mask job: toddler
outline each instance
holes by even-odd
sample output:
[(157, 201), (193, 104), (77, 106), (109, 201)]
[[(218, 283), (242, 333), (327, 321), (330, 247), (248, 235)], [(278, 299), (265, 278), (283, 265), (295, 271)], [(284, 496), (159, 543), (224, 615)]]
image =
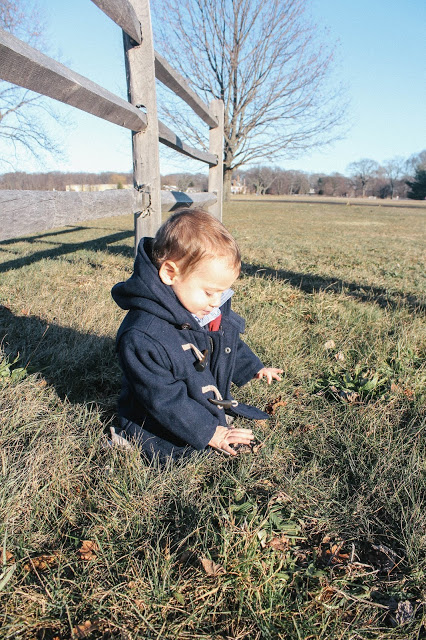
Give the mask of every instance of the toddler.
[(234, 428), (230, 425), (236, 416), (264, 420), (268, 415), (254, 407), (237, 402), (230, 395), (231, 381), (240, 387), (252, 379), (280, 380), (281, 369), (264, 367), (261, 361), (241, 339), (245, 324), (243, 319), (231, 310), (232, 285), (239, 275), (241, 266), (240, 252), (234, 238), (218, 220), (201, 209), (183, 209), (171, 216), (161, 227), (154, 238), (144, 238), (140, 241), (132, 277), (112, 287), (112, 295), (117, 304), (128, 312), (117, 333), (117, 349), (123, 374), (122, 388), (119, 401), (120, 436), (138, 442), (148, 459), (157, 456), (163, 462), (170, 457), (177, 459), (210, 447), (231, 455), (237, 455), (233, 445), (251, 443), (254, 437), (251, 429)]

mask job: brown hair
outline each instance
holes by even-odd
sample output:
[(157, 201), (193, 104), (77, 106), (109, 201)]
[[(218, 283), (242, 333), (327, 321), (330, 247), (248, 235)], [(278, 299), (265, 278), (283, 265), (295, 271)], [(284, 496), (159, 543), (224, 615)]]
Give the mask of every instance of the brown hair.
[(202, 260), (206, 258), (223, 257), (229, 259), (230, 265), (239, 271), (241, 266), (241, 258), (239, 249), (235, 240), (219, 220), (202, 209), (195, 208), (181, 210), (172, 215), (157, 231), (153, 244), (153, 260), (158, 268), (167, 260), (179, 261), (180, 272), (182, 276), (193, 268)]

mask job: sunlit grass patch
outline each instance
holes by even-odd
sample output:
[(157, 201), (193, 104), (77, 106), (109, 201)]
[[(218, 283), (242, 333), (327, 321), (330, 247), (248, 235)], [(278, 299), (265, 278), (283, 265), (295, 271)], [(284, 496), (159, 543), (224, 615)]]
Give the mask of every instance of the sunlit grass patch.
[(109, 426), (116, 424), (115, 403), (121, 384), (114, 348), (114, 336), (124, 314), (110, 299), (110, 287), (131, 274), (133, 249), (131, 218), (114, 218), (1, 244), (0, 368), (0, 530), (2, 546), (0, 576), (0, 637), (17, 639), (126, 638), (340, 639), (421, 638), (425, 635), (425, 432), (424, 409), (425, 368), (424, 280), (419, 230), (423, 215), (420, 210), (255, 202), (228, 204), (224, 221), (241, 242), (244, 264), (232, 305), (248, 321), (244, 338), (266, 363), (284, 368), (283, 381), (270, 386), (256, 381), (233, 391), (237, 399), (267, 409), (271, 420), (253, 425), (262, 447), (232, 460), (213, 454), (162, 469), (144, 464), (137, 449), (110, 448), (108, 441)]

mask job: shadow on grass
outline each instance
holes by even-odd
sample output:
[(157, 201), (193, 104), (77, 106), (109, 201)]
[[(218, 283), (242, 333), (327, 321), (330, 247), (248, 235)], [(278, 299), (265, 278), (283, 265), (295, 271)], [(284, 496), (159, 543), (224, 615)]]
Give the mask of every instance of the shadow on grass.
[[(37, 251), (30, 255), (17, 258), (4, 262), (0, 264), (0, 273), (26, 266), (45, 259), (54, 259), (80, 250), (103, 251), (123, 255), (127, 257), (133, 258), (134, 254), (133, 248), (126, 245), (122, 245), (115, 247), (110, 245), (126, 239), (134, 235), (133, 231), (122, 231), (107, 235), (102, 237), (81, 242), (67, 243), (40, 251)], [(0, 247), (18, 242), (43, 242), (42, 238), (54, 235), (58, 235), (74, 231), (90, 229), (90, 227), (74, 227), (71, 229), (57, 232), (50, 234), (39, 235), (11, 241), (9, 240), (0, 243)]]
[(271, 278), (286, 281), (292, 286), (310, 294), (325, 291), (329, 293), (344, 293), (362, 302), (375, 303), (382, 307), (395, 309), (405, 307), (414, 312), (424, 312), (426, 308), (426, 303), (413, 296), (400, 291), (390, 292), (385, 289), (368, 285), (336, 279), (324, 277), (317, 274), (307, 273), (301, 273), (279, 269), (273, 269), (268, 267), (252, 264), (242, 263), (242, 274), (249, 276), (255, 276), (266, 279)]
[(81, 332), (53, 323), (49, 324), (37, 316), (16, 316), (6, 307), (0, 307), (0, 343), (4, 352), (10, 361), (19, 356), (16, 366), (26, 367), (29, 374), (40, 373), (49, 385), (53, 386), (61, 400), (67, 399), (72, 403), (97, 403), (110, 415), (114, 414), (117, 395), (120, 389), (120, 379), (121, 375), (115, 350), (114, 340), (110, 337)]

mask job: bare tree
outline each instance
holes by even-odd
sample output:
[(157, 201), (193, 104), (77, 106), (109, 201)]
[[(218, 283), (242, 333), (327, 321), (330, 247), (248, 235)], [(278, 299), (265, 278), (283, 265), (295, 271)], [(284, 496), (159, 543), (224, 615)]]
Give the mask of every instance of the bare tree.
[(417, 170), (426, 170), (426, 148), (420, 152), (413, 154), (409, 157), (406, 163), (406, 169), (409, 176), (414, 176)]
[[(319, 41), (319, 31), (306, 17), (307, 0), (165, 0), (156, 7), (159, 37), (155, 45), (178, 69), (188, 80), (197, 93), (208, 102), (212, 99), (223, 99), (225, 106), (224, 174), (225, 193), (229, 195), (232, 172), (242, 165), (253, 164), (260, 159), (275, 160), (328, 143), (337, 137), (337, 127), (343, 124), (346, 106), (341, 85), (332, 85), (333, 53)], [(169, 105), (161, 114), (172, 120), (176, 129), (194, 143), (204, 144), (205, 140), (194, 121), (179, 105), (179, 111)]]
[(355, 187), (359, 186), (362, 192), (362, 196), (365, 197), (367, 188), (369, 184), (376, 176), (379, 169), (379, 165), (376, 161), (367, 158), (363, 158), (348, 165), (347, 171), (355, 180)]
[(406, 170), (406, 160), (400, 156), (396, 156), (384, 162), (381, 168), (388, 182), (390, 191), (390, 197), (393, 198), (395, 194), (395, 189), (396, 183), (404, 174)]
[(265, 195), (266, 191), (271, 187), (274, 182), (276, 178), (275, 171), (271, 167), (265, 166), (257, 166), (245, 172), (245, 177), (248, 182), (255, 190), (256, 195)]
[[(41, 160), (45, 154), (58, 154), (61, 148), (52, 137), (46, 124), (46, 115), (54, 120), (58, 119), (48, 100), (35, 93), (0, 80), (0, 142), (3, 148), (7, 150), (8, 158), (3, 154), (0, 162), (13, 167), (21, 152), (28, 153)], [(39, 7), (24, 0), (0, 0), (0, 28), (12, 33), (29, 44), (41, 50), (45, 49), (43, 34), (45, 28), (42, 19)]]

